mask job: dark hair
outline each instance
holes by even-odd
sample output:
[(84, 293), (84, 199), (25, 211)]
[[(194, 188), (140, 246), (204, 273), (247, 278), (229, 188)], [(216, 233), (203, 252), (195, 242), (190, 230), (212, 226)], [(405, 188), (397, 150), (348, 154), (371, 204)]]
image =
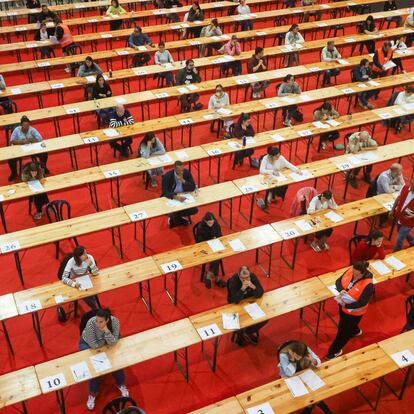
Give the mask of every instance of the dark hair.
[(198, 1), (194, 1), (191, 7), (195, 5), (197, 6), (198, 10), (200, 10), (201, 9), (199, 4)]
[(53, 19), (53, 21), (55, 25), (63, 23), (62, 22), (62, 21), (59, 16), (56, 15)]
[(363, 274), (364, 274), (368, 271), (369, 263), (370, 262), (362, 261), (358, 261), (353, 264), (353, 268), (356, 270), (357, 270)]
[(173, 168), (174, 166), (174, 168), (183, 166), (185, 164), (180, 160), (176, 160), (174, 163)]
[(106, 82), (105, 78), (102, 74), (98, 74), (96, 77), (96, 84), (98, 84), (99, 80), (102, 79), (104, 80), (104, 84), (106, 84)]
[(325, 102), (317, 109), (321, 110), (325, 110), (330, 111), (332, 110), (332, 106), (329, 102)]
[(212, 220), (216, 221), (216, 219), (213, 213), (209, 212), (206, 212), (202, 219), (204, 222)]
[(288, 31), (290, 32), (299, 27), (298, 24), (293, 24), (289, 29)]
[(194, 60), (192, 59), (188, 59), (187, 61), (186, 59), (185, 65), (188, 66), (191, 62), (194, 63)]
[(119, 1), (117, 0), (111, 0), (111, 5), (113, 1), (114, 2), (116, 3), (116, 7), (119, 7)]
[(280, 154), (280, 151), (278, 147), (273, 146), (269, 146), (268, 148), (267, 146), (267, 154), (270, 156), (275, 156)]
[(152, 140), (155, 136), (156, 135), (152, 132), (149, 132), (145, 134), (139, 145), (139, 147), (140, 147), (145, 144), (145, 145), (149, 144), (147, 143)]
[(37, 175), (38, 179), (39, 178), (44, 175), (44, 171), (40, 163), (36, 161), (32, 161), (24, 166), (23, 169), (23, 173), (27, 174), (32, 171), (36, 171)]
[(285, 351), (289, 349), (296, 354), (302, 357), (303, 358), (309, 355), (308, 347), (307, 346), (304, 342), (296, 340), (292, 340), (284, 343), (279, 347), (278, 352), (278, 358), (280, 354), (280, 353)]
[(405, 91), (409, 93), (414, 93), (414, 87), (412, 86), (406, 86)]
[(332, 192), (330, 190), (326, 190), (322, 192), (319, 196), (320, 199), (323, 195), (323, 197), (329, 200), (332, 199)]
[(22, 123), (27, 122), (29, 123), (30, 122), (29, 118), (25, 115), (23, 115), (20, 120), (20, 124), (24, 124)]
[(360, 61), (360, 65), (363, 66), (367, 64), (369, 62), (368, 59), (365, 58)]
[(368, 243), (369, 244), (371, 244), (373, 240), (380, 239), (378, 238), (384, 237), (383, 233), (379, 230), (377, 230), (375, 229), (370, 232), (367, 237), (366, 240)]
[(112, 323), (111, 312), (109, 308), (101, 308), (97, 310), (96, 317), (100, 317), (104, 318), (107, 322), (107, 326), (110, 332), (113, 333), (112, 327)]
[(165, 42), (164, 41), (160, 41), (158, 45), (158, 47), (165, 47)]
[(241, 113), (237, 122), (240, 125), (245, 121), (250, 119), (250, 115), (246, 113)]
[(223, 86), (221, 84), (217, 84), (215, 88), (216, 91), (217, 89), (218, 88), (222, 88), (220, 89), (224, 90)]
[(218, 22), (217, 18), (213, 18), (211, 21), (211, 23), (215, 25), (216, 26), (218, 26)]
[(372, 15), (368, 15), (366, 19), (366, 21), (369, 21), (374, 22), (374, 19)]
[(290, 79), (294, 78), (294, 75), (290, 74), (286, 75), (284, 78), (284, 82), (288, 82)]
[(134, 28), (134, 31), (136, 29), (137, 30), (141, 33), (142, 32), (142, 28), (140, 26), (136, 25)]
[(80, 258), (80, 256), (84, 254), (85, 250), (86, 250), (84, 246), (76, 246), (73, 252), (73, 257), (76, 264), (76, 265), (80, 266), (82, 262), (82, 261)]
[(238, 273), (240, 273), (244, 270), (246, 270), (250, 272), (250, 270), (248, 266), (247, 265), (244, 265), (240, 266)]
[(90, 62), (93, 64), (94, 62), (92, 57), (91, 56), (87, 56), (85, 59), (85, 62), (89, 61)]
[(256, 47), (255, 50), (254, 54), (256, 55), (262, 52), (263, 52), (264, 49), (261, 47)]

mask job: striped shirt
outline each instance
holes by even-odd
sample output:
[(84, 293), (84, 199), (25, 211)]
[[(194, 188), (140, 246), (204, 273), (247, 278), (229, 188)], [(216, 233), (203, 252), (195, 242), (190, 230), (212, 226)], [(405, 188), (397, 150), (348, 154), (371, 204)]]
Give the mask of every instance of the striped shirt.
[(92, 255), (87, 254), (88, 258), (91, 262), (91, 266), (84, 261), (82, 261), (80, 265), (77, 265), (73, 257), (69, 259), (64, 270), (62, 277), (62, 282), (70, 286), (75, 287), (76, 281), (71, 279), (87, 274), (89, 272), (94, 275), (98, 274), (99, 270)]
[(109, 127), (113, 128), (123, 126), (130, 125), (134, 124), (134, 120), (131, 114), (128, 109), (125, 109), (123, 115), (121, 116), (117, 114), (116, 110), (114, 110), (110, 117), (109, 123)]
[(97, 326), (96, 321), (96, 316), (89, 319), (82, 333), (82, 339), (88, 344), (90, 348), (94, 349), (102, 347), (106, 345), (113, 345), (119, 340), (120, 336), (120, 325), (119, 320), (115, 317), (111, 315), (112, 328), (112, 332), (104, 332), (100, 330)]

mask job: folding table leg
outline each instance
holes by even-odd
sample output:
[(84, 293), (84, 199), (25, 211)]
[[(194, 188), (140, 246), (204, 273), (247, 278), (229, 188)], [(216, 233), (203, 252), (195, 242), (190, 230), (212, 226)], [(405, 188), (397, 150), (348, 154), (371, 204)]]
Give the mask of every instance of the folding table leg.
[[(123, 258), (123, 250), (122, 243), (121, 230), (120, 226), (115, 227), (117, 228), (113, 228), (111, 229), (112, 237), (112, 242), (114, 246), (121, 258)], [(116, 244), (116, 236), (118, 237), (119, 243), (119, 248)], [(117, 234), (115, 232), (116, 230)]]
[(22, 286), (24, 286), (24, 281), (23, 276), (20, 259), (19, 254), (18, 252), (15, 252), (14, 255), (16, 267), (20, 281)]
[(2, 325), (3, 333), (4, 333), (7, 343), (12, 354), (13, 355), (14, 355), (14, 351), (9, 336), (6, 325), (4, 320), (1, 321)]
[(380, 400), (384, 383), (384, 377), (379, 378), (378, 392), (375, 401), (376, 402), (373, 402), (364, 394), (360, 388), (361, 387), (356, 387), (356, 390), (360, 395), (367, 403), (371, 408), (372, 410), (376, 411), (377, 408)]
[[(322, 302), (319, 302), (316, 306), (317, 320), (315, 329), (313, 329), (310, 323), (303, 317), (304, 311), (305, 308), (301, 308), (299, 314), (299, 316), (303, 323), (308, 327), (312, 334), (316, 336), (318, 335), (320, 322), (320, 316), (321, 312)], [(314, 310), (312, 305), (309, 307), (313, 310)]]
[(56, 396), (60, 414), (66, 414), (65, 402), (64, 397), (63, 390), (61, 389), (56, 391)]
[(167, 284), (167, 280), (168, 274), (164, 274), (164, 289), (166, 292), (168, 296), (174, 305), (177, 305), (178, 293), (178, 272), (174, 272), (173, 274), (172, 272), (173, 280), (173, 293), (171, 293), (168, 289)]
[[(147, 285), (146, 289), (143, 287), (143, 283), (145, 282), (139, 282), (139, 292), (140, 298), (143, 302), (150, 314), (152, 314), (152, 300), (150, 284), (150, 280), (145, 281)], [(147, 292), (148, 296), (148, 301), (145, 297), (144, 294), (144, 290), (148, 291)]]
[(3, 205), (4, 204), (0, 203), (0, 212), (1, 220), (3, 227), (5, 233), (9, 233), (8, 232), (6, 224), (5, 215), (3, 207)]
[(36, 336), (41, 347), (43, 347), (43, 343), (42, 340), (40, 323), (39, 319), (38, 312), (34, 312), (31, 314), (32, 318), (32, 322), (33, 328), (36, 334)]
[(215, 337), (213, 340), (213, 356), (214, 357), (210, 358), (205, 349), (205, 341), (203, 341), (201, 345), (202, 349), (203, 356), (204, 356), (212, 372), (215, 372), (216, 368), (218, 349), (219, 341), (219, 337)]
[(298, 246), (299, 240), (299, 238), (296, 238), (292, 241), (294, 241), (294, 249), (293, 251), (292, 262), (289, 262), (288, 260), (283, 253), (283, 248), (285, 241), (285, 240), (282, 241), (281, 246), (280, 252), (280, 256), (289, 268), (293, 270), (295, 266), (296, 259)]
[[(179, 351), (174, 351), (174, 360), (178, 367), (180, 371), (183, 375), (187, 383), (189, 380), (189, 373), (188, 352), (188, 347), (185, 347), (182, 355), (180, 355)], [(179, 361), (179, 357), (182, 357), (184, 361), (184, 365)]]

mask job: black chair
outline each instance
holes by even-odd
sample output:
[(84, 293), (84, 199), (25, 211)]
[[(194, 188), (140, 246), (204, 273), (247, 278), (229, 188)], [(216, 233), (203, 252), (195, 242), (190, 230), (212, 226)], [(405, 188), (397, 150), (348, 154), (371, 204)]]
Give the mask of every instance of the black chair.
[(80, 335), (82, 335), (82, 333), (85, 328), (87, 323), (92, 317), (96, 316), (98, 309), (94, 309), (85, 313), (82, 317), (80, 323)]
[(366, 235), (354, 234), (351, 238), (348, 243), (349, 261), (350, 264), (352, 264), (352, 254), (354, 250), (357, 246), (361, 240), (365, 239), (368, 236)]
[(402, 331), (403, 332), (407, 331), (412, 330), (414, 329), (414, 295), (410, 295), (412, 296), (407, 297), (405, 301), (406, 319), (406, 323)]
[[(135, 400), (129, 397), (119, 397), (112, 400), (108, 403), (105, 406), (102, 411), (102, 414), (117, 414), (122, 410), (129, 407), (130, 408), (137, 408)], [(139, 412), (143, 413), (141, 412), (143, 411), (138, 408)]]
[[(197, 228), (200, 223), (200, 221), (193, 226), (193, 236), (196, 243), (201, 242), (201, 241), (197, 236)], [(202, 265), (200, 277), (200, 282), (203, 282), (204, 280), (204, 276), (206, 269), (206, 263), (202, 264)], [(222, 259), (220, 259), (220, 267), (223, 277), (225, 274), (224, 267)]]
[[(69, 202), (65, 200), (56, 200), (49, 202), (46, 206), (46, 214), (50, 223), (57, 222), (70, 219), (71, 217), (71, 208)], [(60, 258), (59, 257), (59, 241), (55, 242), (56, 250), (56, 259)], [(76, 237), (73, 237), (73, 241), (77, 247), (79, 244)]]
[[(17, 124), (9, 125), (5, 126), (6, 141), (6, 145), (9, 146), (10, 142), (10, 138), (13, 131), (16, 127), (20, 125), (19, 123)], [(17, 104), (12, 99), (11, 102), (12, 109), (11, 113), (17, 113), (18, 111)]]
[[(70, 55), (80, 55), (82, 54), (82, 50), (81, 46), (74, 44), (67, 49), (67, 54)], [(76, 71), (83, 62), (73, 62), (75, 63), (70, 63), (69, 65), (71, 73), (71, 76), (74, 77), (76, 76)]]

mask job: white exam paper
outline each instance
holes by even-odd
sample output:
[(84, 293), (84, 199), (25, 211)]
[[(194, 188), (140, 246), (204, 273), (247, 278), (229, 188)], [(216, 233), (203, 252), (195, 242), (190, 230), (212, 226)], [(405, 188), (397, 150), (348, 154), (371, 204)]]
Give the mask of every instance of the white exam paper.
[(266, 316), (265, 312), (262, 309), (257, 303), (254, 303), (244, 306), (244, 308), (249, 315), (253, 320), (256, 320), (265, 316)]
[(402, 262), (397, 258), (394, 256), (390, 256), (384, 260), (385, 262), (397, 271), (402, 269), (406, 267), (406, 264)]
[(211, 239), (213, 240), (208, 240), (207, 243), (212, 250), (214, 252), (218, 252), (226, 249), (222, 242), (218, 239)]
[(112, 366), (105, 352), (102, 352), (90, 357), (91, 362), (96, 372), (101, 372), (110, 369)]
[(285, 382), (294, 397), (299, 397), (305, 395), (309, 393), (304, 384), (299, 376), (295, 376), (293, 377), (284, 379)]
[(94, 287), (93, 286), (93, 285), (89, 275), (86, 275), (75, 278), (76, 282), (80, 284), (80, 286), (79, 290), (86, 290)]
[(239, 317), (238, 313), (222, 313), (222, 320), (223, 328), (228, 330), (239, 329), (240, 329), (240, 326)]
[(234, 240), (230, 240), (229, 243), (230, 247), (236, 252), (238, 252), (246, 250), (246, 248), (242, 241), (239, 239), (232, 239)]
[(336, 213), (332, 211), (325, 213), (325, 217), (326, 217), (333, 222), (336, 223), (344, 220), (343, 217)]
[(31, 180), (27, 182), (27, 184), (31, 191), (36, 193), (37, 192), (45, 191), (44, 190), (44, 188), (39, 180)]
[(91, 378), (91, 375), (88, 367), (86, 362), (82, 360), (82, 362), (72, 365), (70, 367), (75, 382), (79, 382)]
[(376, 261), (371, 263), (370, 265), (377, 273), (381, 275), (385, 275), (391, 273), (391, 271), (382, 261), (378, 260)]
[(322, 387), (326, 385), (326, 384), (313, 370), (309, 369), (307, 369), (299, 375), (299, 376), (306, 385), (313, 391), (315, 391)]

